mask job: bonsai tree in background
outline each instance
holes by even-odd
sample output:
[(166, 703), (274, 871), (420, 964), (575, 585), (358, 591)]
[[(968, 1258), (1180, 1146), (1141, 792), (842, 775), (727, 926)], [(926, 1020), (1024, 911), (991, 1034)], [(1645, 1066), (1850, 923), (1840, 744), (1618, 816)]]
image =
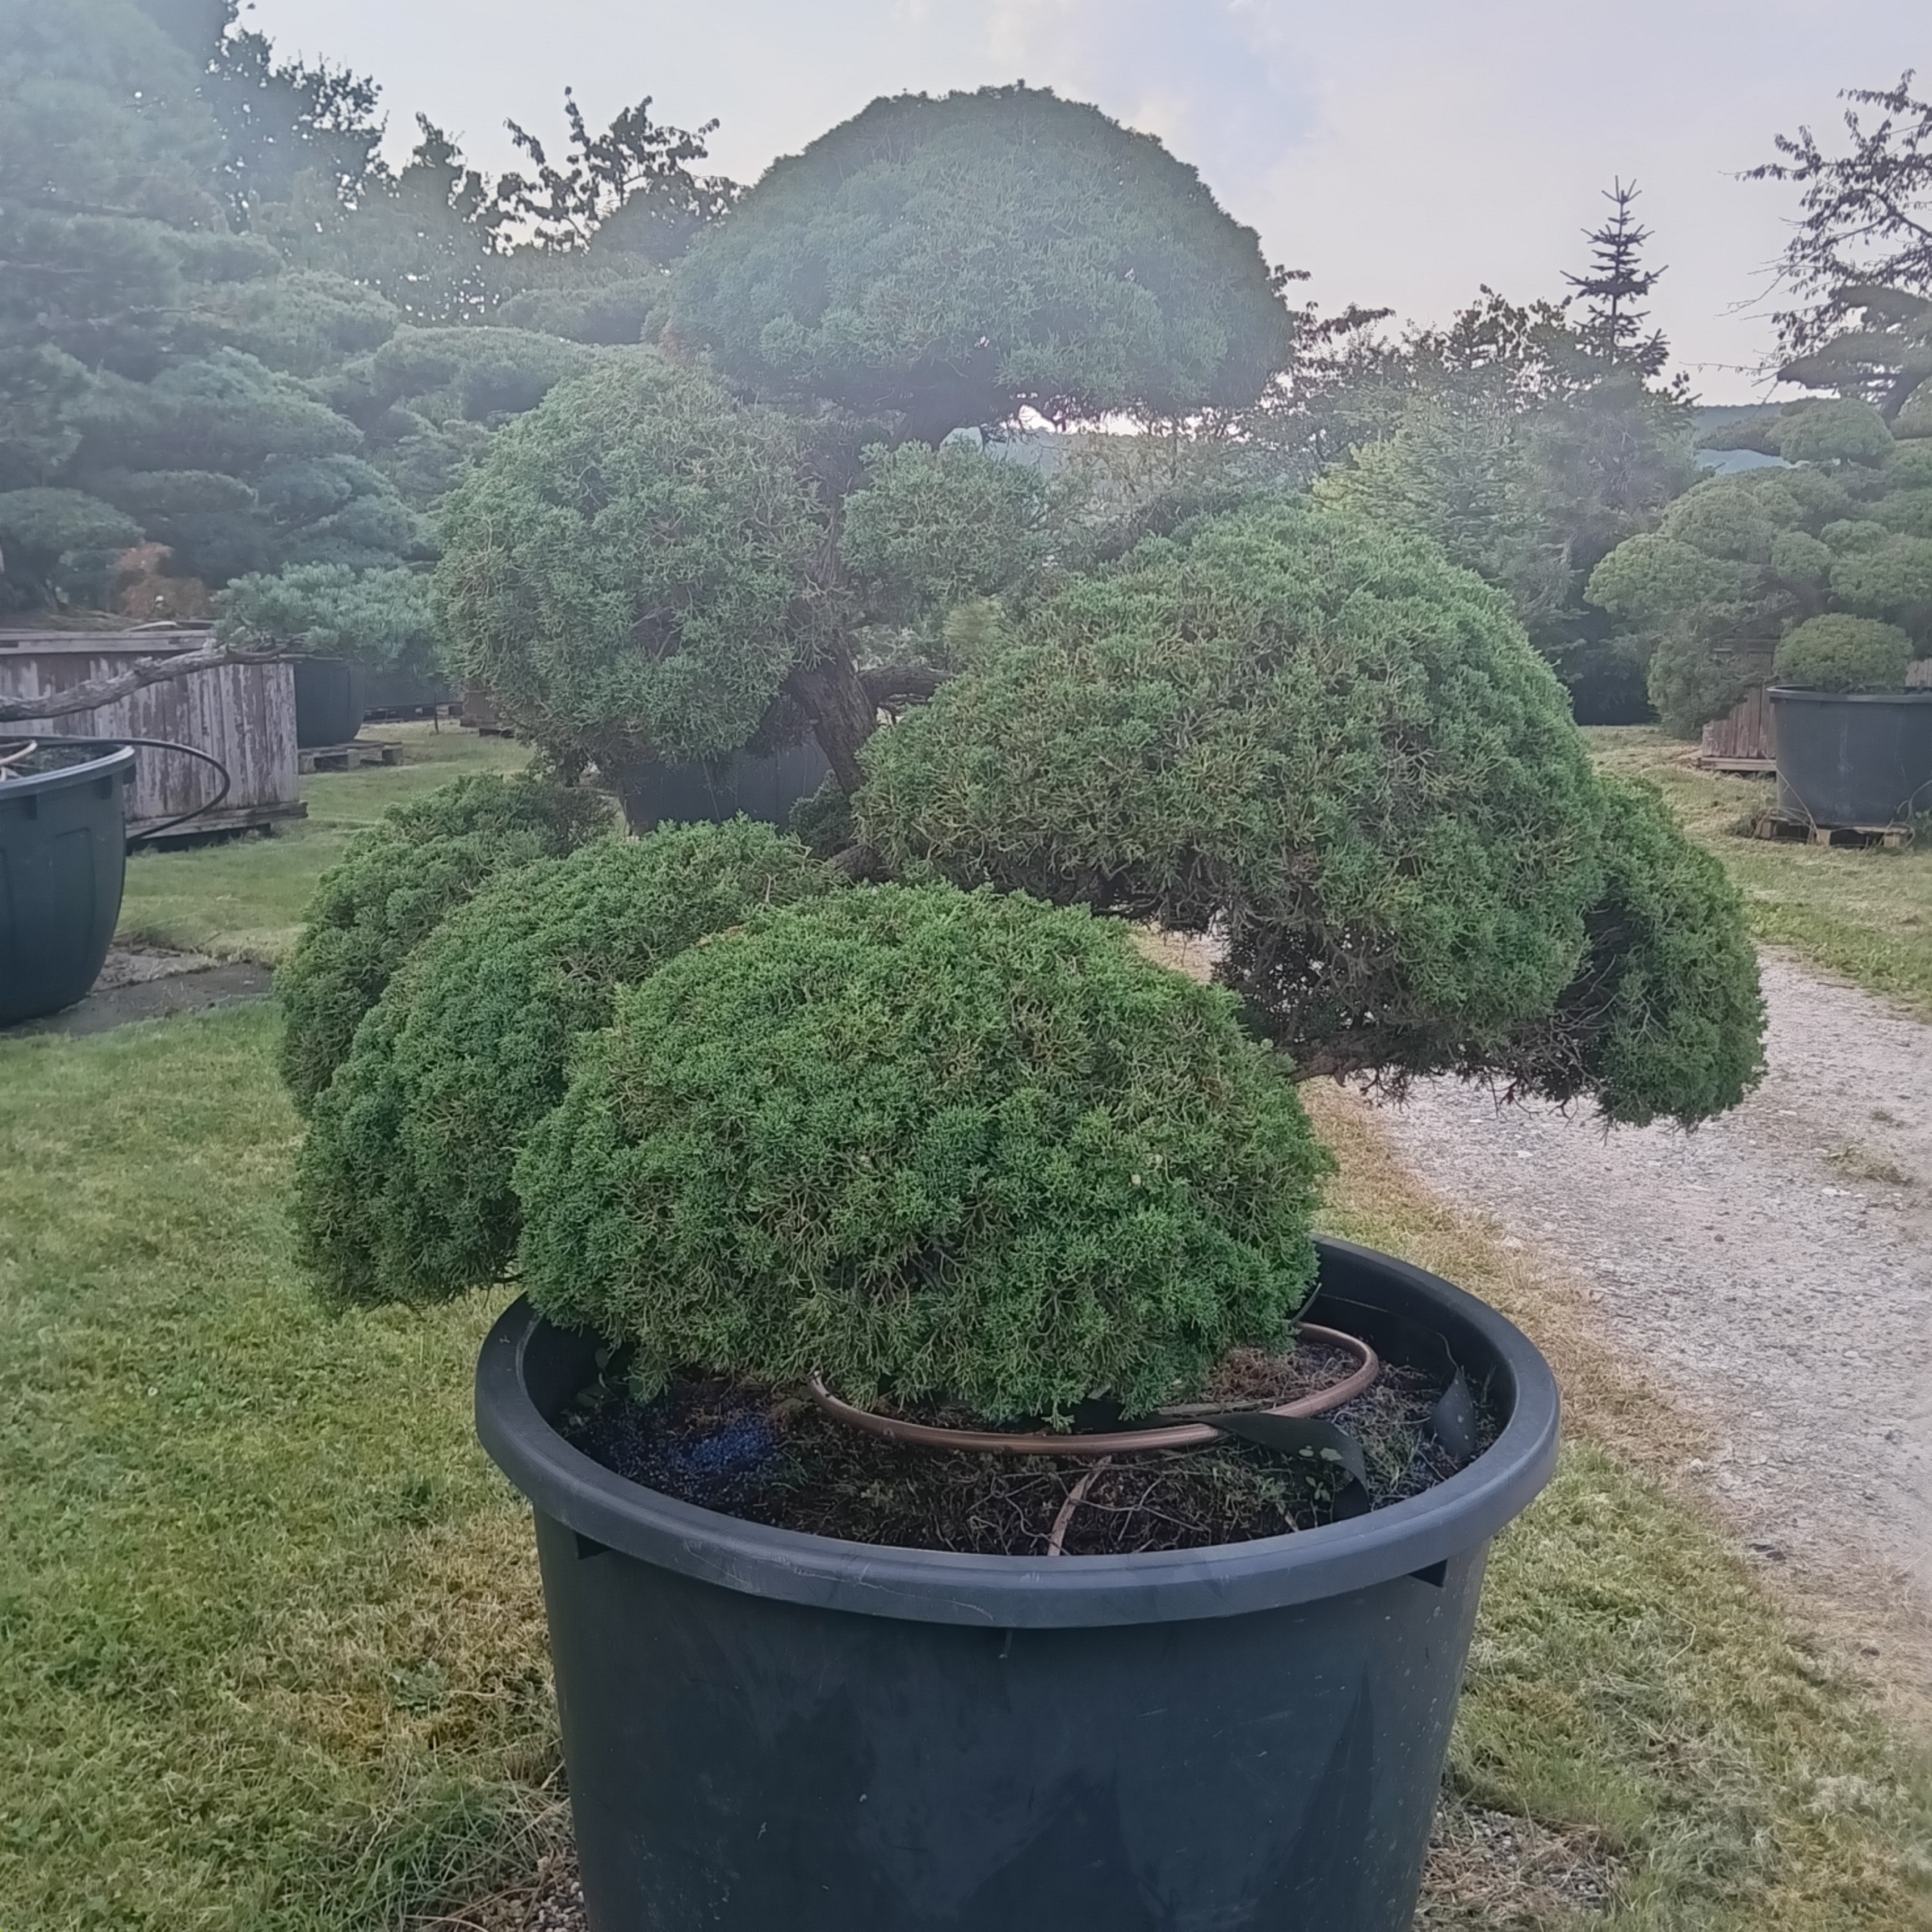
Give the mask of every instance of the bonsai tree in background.
[(1810, 620), (1829, 614), (1874, 620), (1904, 632), (1914, 657), (1932, 653), (1932, 435), (1899, 437), (1870, 403), (1849, 398), (1805, 402), (1741, 428), (1735, 435), (1794, 465), (1713, 478), (1675, 503), (1657, 532), (1632, 537), (1599, 565), (1589, 583), (1592, 600), (1625, 620), (1648, 654), (1651, 693), (1667, 727), (1687, 736), (1770, 675), (1782, 637)]
[(1832, 614), (1804, 620), (1786, 634), (1778, 644), (1773, 675), (1780, 684), (1838, 692), (1872, 692), (1901, 689), (1913, 652), (1912, 640), (1897, 626), (1841, 614)]
[(405, 568), (358, 571), (340, 563), (297, 566), (277, 575), (253, 574), (232, 582), (217, 598), (217, 643), (236, 651), (275, 645), (309, 654), (352, 658), (383, 671), (429, 678), (438, 672), (439, 658), (429, 577)]
[[(1291, 352), (1295, 324), (1253, 234), (1220, 211), (1192, 170), (1091, 108), (1022, 88), (881, 101), (772, 171), (691, 248), (673, 278), (666, 359), (563, 385), (518, 433), (503, 438), (445, 519), (443, 611), (457, 648), (509, 712), (562, 756), (682, 762), (809, 726), (848, 795), (881, 703), (931, 690), (943, 666), (872, 648), (876, 632), (940, 617), (944, 605), (1011, 587), (1038, 559), (1038, 481), (992, 457), (938, 445), (955, 429), (1000, 430), (1031, 408), (1061, 421), (1116, 411), (1169, 414), (1252, 398)], [(702, 352), (712, 374), (680, 366)]]

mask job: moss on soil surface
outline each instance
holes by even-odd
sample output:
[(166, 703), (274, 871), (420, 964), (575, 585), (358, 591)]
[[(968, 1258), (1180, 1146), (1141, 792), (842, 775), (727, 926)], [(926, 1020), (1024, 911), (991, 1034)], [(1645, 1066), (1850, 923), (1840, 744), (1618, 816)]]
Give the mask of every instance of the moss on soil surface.
[(1932, 836), (1898, 849), (1829, 848), (1755, 840), (1749, 835), (1752, 820), (1775, 805), (1775, 786), (1770, 779), (1728, 777), (1698, 771), (1693, 762), (1695, 748), (1650, 727), (1606, 727), (1585, 731), (1593, 759), (1604, 771), (1651, 778), (1660, 785), (1690, 835), (1718, 857), (1743, 893), (1753, 934), (1761, 942), (1789, 947), (1813, 965), (1840, 974), (1874, 992), (1895, 997), (1922, 1018), (1932, 1019)]
[(530, 746), (500, 737), (485, 737), (447, 723), (438, 729), (424, 722), (365, 727), (364, 737), (401, 745), (403, 762), (343, 774), (309, 775), (300, 783), (308, 817), (281, 825), (270, 835), (252, 835), (195, 846), (152, 849), (138, 853), (129, 866), (118, 937), (120, 944), (160, 946), (275, 964), (292, 948), (317, 880), (340, 857), (351, 836), (394, 804), (471, 773), (509, 773), (525, 769), (531, 756)]
[[(9, 1664), (0, 1681), (0, 1924), (16, 1932), (133, 1927), (350, 1932), (490, 1892), (555, 1843), (555, 1750), (539, 1596), (525, 1513), (475, 1447), (469, 1415), (471, 1364), (500, 1294), (429, 1309), (324, 1313), (295, 1267), (285, 1207), (297, 1122), (272, 1073), (275, 1013), (268, 1007), (140, 1025), (104, 1036), (0, 1042), (0, 1506), (9, 1535), (0, 1607)], [(1598, 1924), (1718, 1932), (1900, 1932), (1923, 1917), (1909, 1863), (1932, 1830), (1900, 1746), (1871, 1715), (1866, 1692), (1770, 1600), (1717, 1528), (1647, 1470), (1642, 1445), (1671, 1439), (1672, 1418), (1579, 1349), (1507, 1257), (1405, 1181), (1348, 1103), (1324, 1097), (1321, 1123), (1343, 1158), (1328, 1226), (1438, 1266), (1539, 1324), (1571, 1389), (1573, 1441), (1551, 1492), (1496, 1548), (1426, 1924), (1552, 1927), (1609, 1888)]]

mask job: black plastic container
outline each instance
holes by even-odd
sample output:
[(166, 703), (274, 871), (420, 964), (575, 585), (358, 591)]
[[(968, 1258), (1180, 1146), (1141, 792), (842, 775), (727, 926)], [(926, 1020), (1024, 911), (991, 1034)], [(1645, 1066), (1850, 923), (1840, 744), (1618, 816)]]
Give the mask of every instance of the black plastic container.
[(1775, 686), (1769, 692), (1781, 812), (1824, 827), (1882, 827), (1906, 823), (1917, 814), (1932, 811), (1932, 690), (1847, 694)]
[(293, 665), (297, 746), (304, 749), (333, 746), (350, 743), (360, 731), (365, 711), (369, 674), (363, 665), (340, 659), (311, 657), (297, 659)]
[(1499, 1440), (1463, 1471), (1424, 1494), (1364, 1516), (1291, 1537), (1129, 1558), (1004, 1558), (873, 1546), (768, 1528), (678, 1502), (622, 1479), (570, 1446), (550, 1423), (597, 1371), (595, 1342), (552, 1328), (519, 1300), (496, 1325), (478, 1363), (477, 1422), (487, 1450), (534, 1505), (584, 1894), (593, 1932), (1406, 1932), (1412, 1916), (1490, 1541), (1548, 1480), (1556, 1453), (1559, 1401), (1552, 1375), (1532, 1344), (1496, 1312), (1433, 1275), (1350, 1244), (1322, 1241), (1318, 1318), (1365, 1336), (1391, 1361), (1439, 1363), (1442, 1343), (1506, 1417)]
[(132, 746), (103, 744), (43, 752), (37, 761), (48, 767), (24, 776), (0, 779), (0, 1026), (58, 1012), (85, 997), (100, 973), (118, 921), (125, 881), (126, 795), (137, 755)]
[(745, 754), (682, 766), (651, 765), (634, 768), (625, 773), (625, 809), (632, 824), (723, 822), (741, 813), (752, 820), (778, 826), (786, 824), (794, 805), (817, 791), (829, 771), (829, 762), (814, 740), (774, 753)]

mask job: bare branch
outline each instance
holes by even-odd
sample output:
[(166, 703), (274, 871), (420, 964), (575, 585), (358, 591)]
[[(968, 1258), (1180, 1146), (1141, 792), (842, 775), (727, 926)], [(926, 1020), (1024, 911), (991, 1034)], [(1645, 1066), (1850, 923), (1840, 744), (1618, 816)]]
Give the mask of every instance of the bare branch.
[(866, 696), (875, 708), (886, 708), (900, 703), (923, 701), (931, 698), (946, 680), (949, 674), (921, 664), (877, 667), (860, 672), (860, 680)]
[(146, 686), (189, 675), (199, 671), (244, 663), (289, 661), (296, 655), (285, 650), (237, 649), (212, 645), (190, 652), (137, 660), (125, 670), (52, 693), (23, 698), (0, 697), (0, 723), (63, 716), (109, 704)]

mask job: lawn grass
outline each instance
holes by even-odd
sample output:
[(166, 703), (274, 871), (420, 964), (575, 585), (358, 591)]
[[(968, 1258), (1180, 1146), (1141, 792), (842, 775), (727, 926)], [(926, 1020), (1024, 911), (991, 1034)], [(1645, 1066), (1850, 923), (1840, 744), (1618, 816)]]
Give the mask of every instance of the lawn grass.
[(309, 815), (272, 832), (190, 848), (138, 849), (128, 869), (118, 937), (124, 943), (145, 943), (275, 964), (293, 944), (315, 881), (340, 855), (350, 837), (392, 805), (467, 773), (512, 772), (528, 764), (531, 748), (504, 738), (483, 737), (451, 724), (401, 724), (368, 727), (364, 736), (397, 742), (404, 747), (405, 763), (340, 774), (312, 775), (300, 782)]
[(1695, 749), (1651, 727), (1593, 728), (1584, 732), (1593, 757), (1602, 769), (1651, 777), (1660, 784), (1692, 836), (1718, 857), (1745, 895), (1753, 933), (1762, 942), (1788, 947), (1811, 963), (1894, 998), (1924, 1018), (1932, 1019), (1932, 839), (1888, 851), (1761, 841), (1737, 834), (1775, 801), (1771, 780), (1724, 777), (1699, 771), (1691, 761)]
[[(469, 1411), (472, 1356), (502, 1293), (426, 1311), (325, 1312), (294, 1266), (284, 1202), (297, 1123), (271, 1072), (275, 1012), (267, 1006), (140, 1025), (106, 1035), (0, 1041), (0, 1618), (8, 1657), (0, 1700), (0, 1924), (14, 1932), (129, 1928), (357, 1932), (489, 1889), (555, 1829), (555, 1746), (534, 1564), (525, 1514), (475, 1445)], [(1898, 1932), (1921, 1921), (1907, 1861), (1927, 1828), (1897, 1746), (1865, 1701), (1763, 1593), (1722, 1536), (1629, 1449), (1676, 1425), (1595, 1356), (1517, 1261), (1403, 1176), (1357, 1103), (1324, 1093), (1320, 1119), (1343, 1161), (1328, 1226), (1449, 1270), (1540, 1327), (1572, 1400), (1571, 1444), (1549, 1495), (1497, 1545), (1451, 1773), (1461, 1812), (1514, 1811), (1598, 1861), (1616, 1880), (1607, 1926), (1651, 1932)], [(1506, 1912), (1479, 1863), (1431, 1891), (1430, 1924), (1491, 1928), (1569, 1923), (1533, 1886)]]

